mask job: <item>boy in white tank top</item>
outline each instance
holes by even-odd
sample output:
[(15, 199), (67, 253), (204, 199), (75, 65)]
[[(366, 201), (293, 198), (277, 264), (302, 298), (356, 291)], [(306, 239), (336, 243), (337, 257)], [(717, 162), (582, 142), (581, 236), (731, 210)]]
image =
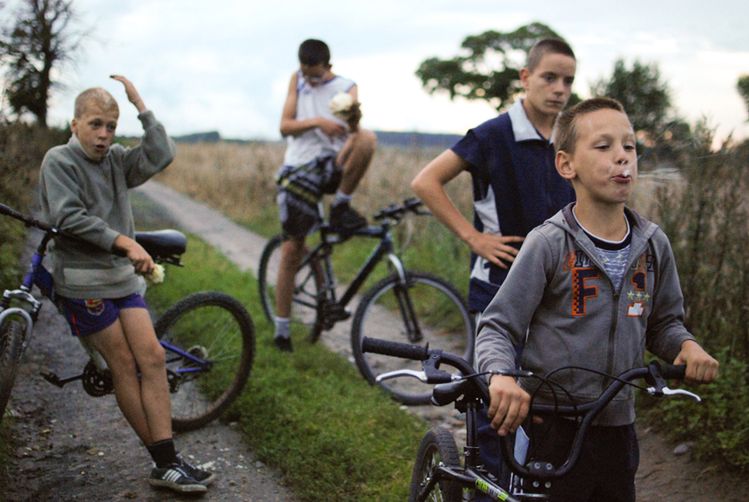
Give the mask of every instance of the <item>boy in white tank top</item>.
[[(299, 46), (300, 68), (292, 74), (279, 128), (288, 143), (283, 165), (277, 175), (279, 212), (283, 229), (288, 238), (282, 245), (280, 266), (276, 284), (276, 323), (274, 343), (281, 351), (292, 351), (289, 322), (295, 273), (304, 252), (305, 237), (318, 223), (317, 202), (324, 193), (336, 193), (330, 212), (330, 224), (340, 232), (349, 232), (366, 224), (366, 220), (350, 206), (351, 196), (370, 164), (376, 145), (376, 138), (373, 132), (359, 128), (358, 89), (354, 81), (333, 74), (328, 45), (319, 40), (308, 39)], [(334, 114), (331, 108), (331, 100), (342, 93), (348, 94), (354, 106), (345, 120)]]

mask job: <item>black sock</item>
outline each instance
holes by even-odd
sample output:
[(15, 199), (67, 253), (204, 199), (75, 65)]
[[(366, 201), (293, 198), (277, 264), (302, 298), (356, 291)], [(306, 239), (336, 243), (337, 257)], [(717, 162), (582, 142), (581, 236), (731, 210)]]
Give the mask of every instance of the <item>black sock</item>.
[(177, 463), (177, 459), (175, 446), (172, 438), (156, 442), (146, 447), (157, 467), (162, 468), (169, 466), (169, 465)]

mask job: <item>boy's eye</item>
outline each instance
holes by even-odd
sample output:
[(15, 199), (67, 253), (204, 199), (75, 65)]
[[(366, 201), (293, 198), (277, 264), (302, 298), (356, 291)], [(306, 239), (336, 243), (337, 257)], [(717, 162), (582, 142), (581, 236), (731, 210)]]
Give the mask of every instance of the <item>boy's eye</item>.
[(110, 132), (115, 132), (116, 128), (116, 124), (107, 124), (107, 130)]
[(593, 146), (595, 147), (593, 148), (600, 150), (605, 150), (610, 146), (607, 144), (597, 144)]
[(556, 75), (552, 74), (546, 74), (544, 77), (545, 81), (548, 83), (553, 83), (556, 79)]
[(93, 120), (95, 121), (90, 122), (91, 127), (95, 129), (101, 128), (103, 124), (102, 121), (98, 120)]
[(570, 86), (572, 85), (574, 81), (574, 77), (565, 77), (564, 80), (565, 85)]

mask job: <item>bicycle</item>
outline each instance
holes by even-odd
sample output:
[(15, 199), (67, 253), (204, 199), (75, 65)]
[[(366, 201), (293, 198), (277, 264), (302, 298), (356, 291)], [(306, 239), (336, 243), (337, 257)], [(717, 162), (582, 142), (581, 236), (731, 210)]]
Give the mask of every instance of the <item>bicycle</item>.
[[(375, 355), (365, 355), (361, 348), (362, 339), (366, 336), (386, 337), (390, 334), (397, 339), (413, 343), (428, 342), (434, 346), (442, 346), (470, 360), (473, 354), (474, 322), (460, 293), (449, 283), (431, 274), (408, 270), (394, 249), (391, 229), (408, 214), (430, 214), (421, 209), (422, 202), (412, 197), (401, 204), (392, 204), (378, 211), (373, 217), (378, 224), (365, 227), (346, 234), (336, 232), (324, 221), (319, 228), (320, 242), (305, 254), (296, 273), (291, 316), (292, 321), (306, 325), (310, 328), (309, 338), (313, 343), (318, 340), (323, 330), (330, 330), (337, 322), (350, 318), (350, 313), (345, 309), (375, 268), (383, 259), (387, 259), (393, 272), (372, 286), (362, 297), (353, 317), (351, 337), (351, 346), (356, 364), (360, 372), (370, 384), (377, 384), (376, 378), (380, 373), (404, 366), (401, 362)], [(365, 237), (379, 241), (339, 299), (331, 259), (334, 247), (353, 237)], [(263, 250), (259, 267), (258, 279), (263, 310), (272, 323), (275, 315), (275, 298), (269, 282), (276, 277), (284, 235), (277, 235), (270, 240)], [(379, 383), (395, 400), (408, 405), (428, 404), (431, 392), (428, 386), (406, 382)]]
[[(167, 309), (154, 326), (161, 345), (166, 351), (167, 375), (171, 395), (173, 428), (177, 431), (189, 431), (200, 427), (215, 419), (237, 398), (249, 378), (255, 351), (254, 324), (248, 312), (235, 298), (220, 292), (198, 292), (186, 296)], [(27, 346), (43, 302), (32, 294), (32, 286), (37, 286), (42, 295), (56, 304), (56, 296), (52, 276), (43, 264), (49, 241), (58, 236), (76, 238), (0, 203), (0, 213), (45, 232), (31, 259), (31, 264), (18, 289), (4, 291), (0, 306), (0, 421), (3, 415), (15, 381), (17, 366)], [(91, 357), (80, 374), (62, 378), (51, 372), (42, 372), (42, 376), (49, 382), (61, 388), (70, 382), (81, 380), (84, 389), (90, 396), (99, 397), (113, 392), (111, 375), (101, 355), (86, 345), (85, 339), (78, 338)], [(136, 239), (156, 262), (181, 266), (181, 255), (186, 251), (186, 237), (175, 229), (136, 233)]]
[[(632, 385), (656, 397), (683, 395), (701, 401), (698, 395), (682, 389), (667, 388), (666, 379), (684, 379), (685, 366), (662, 365), (654, 361), (643, 367), (630, 369), (612, 379), (597, 399), (583, 404), (532, 404), (529, 415), (563, 417), (577, 420), (578, 426), (566, 459), (557, 465), (542, 459), (525, 460), (508, 436), (500, 437), (502, 455), (513, 474), (508, 489), (502, 488), (479, 462), (476, 416), (484, 403), (487, 407), (490, 399), (484, 373), (476, 373), (470, 362), (460, 356), (437, 349), (382, 340), (364, 338), (363, 351), (422, 362), (423, 370), (418, 372), (399, 370), (380, 375), (380, 380), (408, 376), (433, 385), (432, 404), (442, 406), (452, 403), (466, 418), (466, 441), (462, 465), (454, 438), (447, 429), (436, 427), (427, 432), (420, 444), (411, 479), (409, 502), (440, 500), (450, 502), (469, 500), (478, 492), (493, 499), (512, 502), (548, 500), (552, 482), (568, 474), (576, 464), (582, 449), (582, 443), (591, 424), (595, 418), (625, 385)], [(545, 384), (550, 385), (564, 396), (565, 390), (551, 380), (538, 377)], [(502, 373), (527, 378), (536, 376), (526, 371)], [(441, 364), (457, 369), (457, 375), (441, 369)], [(631, 382), (643, 378), (649, 386), (644, 388)]]

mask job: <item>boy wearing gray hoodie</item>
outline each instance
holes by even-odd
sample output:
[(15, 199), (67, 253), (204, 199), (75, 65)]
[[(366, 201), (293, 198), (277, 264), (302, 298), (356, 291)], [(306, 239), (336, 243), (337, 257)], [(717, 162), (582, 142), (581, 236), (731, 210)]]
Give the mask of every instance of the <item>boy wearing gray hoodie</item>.
[[(703, 350), (684, 326), (683, 299), (670, 242), (659, 227), (625, 207), (637, 176), (637, 162), (635, 133), (621, 104), (609, 98), (596, 98), (583, 101), (560, 115), (554, 131), (555, 162), (558, 173), (573, 184), (577, 199), (529, 234), (499, 292), (485, 310), (478, 327), (476, 351), (479, 371), (503, 372), (521, 368), (542, 376), (562, 366), (586, 367), (612, 376), (642, 364), (645, 349), (674, 364), (686, 364), (686, 380), (695, 383), (712, 381), (718, 375), (718, 362)], [(584, 444), (580, 461), (570, 474), (552, 485), (552, 500), (586, 500), (635, 501), (634, 477), (639, 459), (634, 424), (635, 415), (633, 391), (628, 387), (598, 416)], [(554, 398), (546, 388), (535, 389), (533, 381), (495, 374), (490, 379), (491, 402), (488, 412), (492, 425), (502, 436), (515, 432), (529, 414), (530, 394), (537, 390), (534, 400), (554, 405)], [(577, 404), (595, 399), (601, 392), (607, 379), (591, 372), (563, 371), (553, 377)], [(573, 423), (562, 418), (554, 423), (555, 437), (570, 437), (574, 432)], [(565, 446), (552, 446), (551, 461), (566, 453)], [(557, 391), (558, 402), (565, 402), (567, 394)]]
[(85, 89), (76, 99), (69, 143), (49, 149), (42, 163), (40, 178), (40, 199), (44, 220), (77, 238), (57, 238), (50, 248), (55, 286), (59, 296), (59, 307), (69, 323), (73, 335), (85, 338), (104, 358), (111, 372), (117, 403), (126, 419), (147, 448), (155, 464), (148, 479), (151, 485), (169, 488), (179, 492), (205, 492), (214, 475), (191, 465), (176, 453), (171, 430), (171, 409), (165, 362), (165, 353), (156, 336), (150, 316), (141, 293), (144, 289), (143, 275), (151, 272), (155, 266), (151, 257), (134, 239), (134, 226), (128, 190), (143, 183), (170, 164), (175, 154), (175, 147), (162, 125), (146, 107), (134, 85), (123, 76), (113, 75), (113, 79), (123, 84), (129, 101), (136, 107), (145, 132), (139, 145), (129, 148), (113, 143), (119, 115), (117, 102), (106, 89), (98, 88)]

